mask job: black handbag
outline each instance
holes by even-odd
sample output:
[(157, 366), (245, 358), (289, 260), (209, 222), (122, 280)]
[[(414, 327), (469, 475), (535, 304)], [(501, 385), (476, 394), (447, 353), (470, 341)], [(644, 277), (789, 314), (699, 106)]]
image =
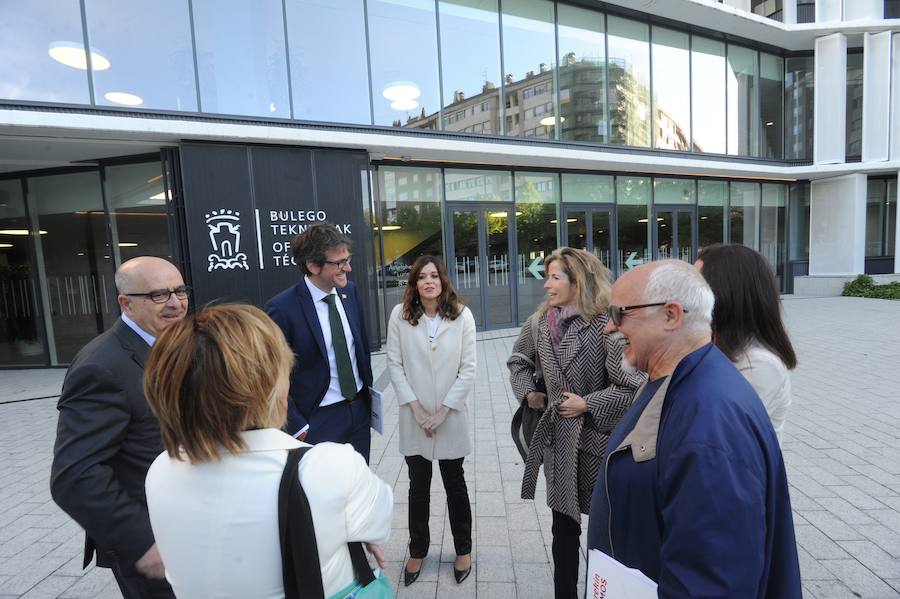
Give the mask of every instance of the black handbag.
[[(289, 450), (287, 459), (279, 487), (278, 504), (278, 518), (281, 549), (285, 599), (324, 599), (324, 588), (312, 517), (308, 500), (299, 480), (298, 466), (302, 457), (311, 447), (306, 446)], [(353, 542), (348, 545), (356, 579), (362, 586), (366, 586), (376, 580), (360, 542)]]
[[(527, 459), (529, 445), (539, 422), (545, 411), (528, 407), (527, 399), (523, 399), (520, 405), (514, 414), (511, 423), (511, 434), (513, 441), (523, 460)], [(546, 394), (546, 386), (538, 352), (538, 339), (539, 335), (538, 320), (534, 315), (530, 318), (531, 332), (534, 350), (534, 364), (533, 383), (536, 391)], [(522, 355), (526, 360), (528, 358)]]

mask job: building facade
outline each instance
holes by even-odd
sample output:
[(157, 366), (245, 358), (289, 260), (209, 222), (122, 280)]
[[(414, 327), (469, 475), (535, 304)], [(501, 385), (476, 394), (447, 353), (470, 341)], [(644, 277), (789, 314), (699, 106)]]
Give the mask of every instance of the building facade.
[(354, 279), (365, 293), (372, 339), (383, 339), (386, 316), (401, 297), (411, 263), (424, 252), (442, 255), (481, 329), (518, 325), (543, 298), (543, 257), (564, 244), (592, 250), (615, 274), (662, 256), (693, 261), (700, 248), (721, 241), (749, 244), (769, 258), (785, 293), (863, 273), (900, 273), (896, 211), (900, 148), (900, 6), (896, 0), (377, 0), (166, 0), (148, 3), (107, 0), (52, 0), (0, 6), (0, 367), (63, 365), (119, 315), (112, 275), (123, 259), (146, 254), (169, 257), (182, 268), (194, 289), (194, 304), (226, 298), (259, 303), (300, 276), (290, 259), (290, 238), (310, 222), (326, 217), (354, 238)]

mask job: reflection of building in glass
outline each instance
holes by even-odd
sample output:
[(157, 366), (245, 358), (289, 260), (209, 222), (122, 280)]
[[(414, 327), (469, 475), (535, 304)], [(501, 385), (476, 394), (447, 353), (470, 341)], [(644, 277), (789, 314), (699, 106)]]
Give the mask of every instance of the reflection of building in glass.
[(649, 92), (647, 85), (639, 81), (630, 73), (624, 60), (612, 58), (608, 61), (610, 120), (612, 142), (635, 146), (648, 146), (650, 126), (650, 112), (647, 103)]
[(602, 57), (577, 57), (573, 51), (564, 56), (559, 73), (560, 101), (560, 109), (563, 138), (568, 140), (587, 141), (602, 143), (608, 143), (607, 134), (606, 106), (603, 91), (605, 63)]

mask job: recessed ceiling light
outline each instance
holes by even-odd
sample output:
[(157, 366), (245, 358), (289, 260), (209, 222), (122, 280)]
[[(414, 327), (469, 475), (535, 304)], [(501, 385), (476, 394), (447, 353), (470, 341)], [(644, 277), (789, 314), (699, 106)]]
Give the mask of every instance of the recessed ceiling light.
[[(81, 43), (68, 41), (57, 41), (49, 44), (48, 49), (49, 55), (55, 60), (67, 66), (83, 70), (87, 70), (87, 57), (84, 47)], [(104, 55), (94, 49), (91, 53), (91, 58), (92, 66), (94, 71), (102, 71), (110, 68), (110, 62)]]
[(128, 106), (135, 106), (143, 104), (143, 99), (136, 95), (125, 92), (106, 92), (103, 97), (110, 102)]
[(391, 102), (390, 106), (396, 110), (411, 110), (417, 108), (420, 104), (414, 100), (410, 99), (399, 99)]
[(402, 226), (396, 225), (387, 225), (380, 227), (376, 226), (372, 228), (377, 231), (379, 230), (384, 231), (391, 231), (400, 230)]
[(13, 244), (9, 243), (0, 243), (0, 248), (10, 248), (14, 247)]
[(138, 247), (138, 243), (132, 242), (119, 242), (117, 247)]
[[(24, 229), (4, 229), (0, 231), (0, 235), (26, 236), (31, 234), (30, 230)], [(48, 231), (40, 230), (38, 234), (46, 235)]]
[[(556, 118), (553, 116), (543, 117), (538, 123), (543, 126), (547, 126), (547, 127), (556, 125)], [(565, 117), (560, 117), (559, 122), (561, 123), (565, 122)]]
[(413, 100), (419, 97), (421, 93), (419, 86), (412, 82), (406, 81), (396, 81), (387, 84), (383, 91), (383, 96), (387, 99), (392, 101), (405, 100)]

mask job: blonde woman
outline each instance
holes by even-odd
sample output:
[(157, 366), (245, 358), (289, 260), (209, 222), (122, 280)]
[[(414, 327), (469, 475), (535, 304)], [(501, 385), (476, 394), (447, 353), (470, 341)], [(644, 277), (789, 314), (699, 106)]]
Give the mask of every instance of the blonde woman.
[[(643, 373), (627, 374), (622, 367), (622, 348), (604, 333), (611, 290), (610, 272), (594, 255), (583, 250), (564, 247), (553, 252), (545, 261), (547, 299), (523, 325), (508, 362), (511, 386), (517, 399), (533, 408), (544, 410), (529, 446), (522, 486), (522, 498), (533, 499), (540, 467), (544, 466), (547, 488), (547, 503), (552, 511), (552, 551), (554, 566), (555, 599), (576, 599), (577, 591), (581, 522), (581, 514), (589, 512), (592, 492), (610, 432), (630, 405), (635, 391), (646, 380)], [(546, 392), (539, 391), (534, 377), (536, 358), (541, 366)]]

